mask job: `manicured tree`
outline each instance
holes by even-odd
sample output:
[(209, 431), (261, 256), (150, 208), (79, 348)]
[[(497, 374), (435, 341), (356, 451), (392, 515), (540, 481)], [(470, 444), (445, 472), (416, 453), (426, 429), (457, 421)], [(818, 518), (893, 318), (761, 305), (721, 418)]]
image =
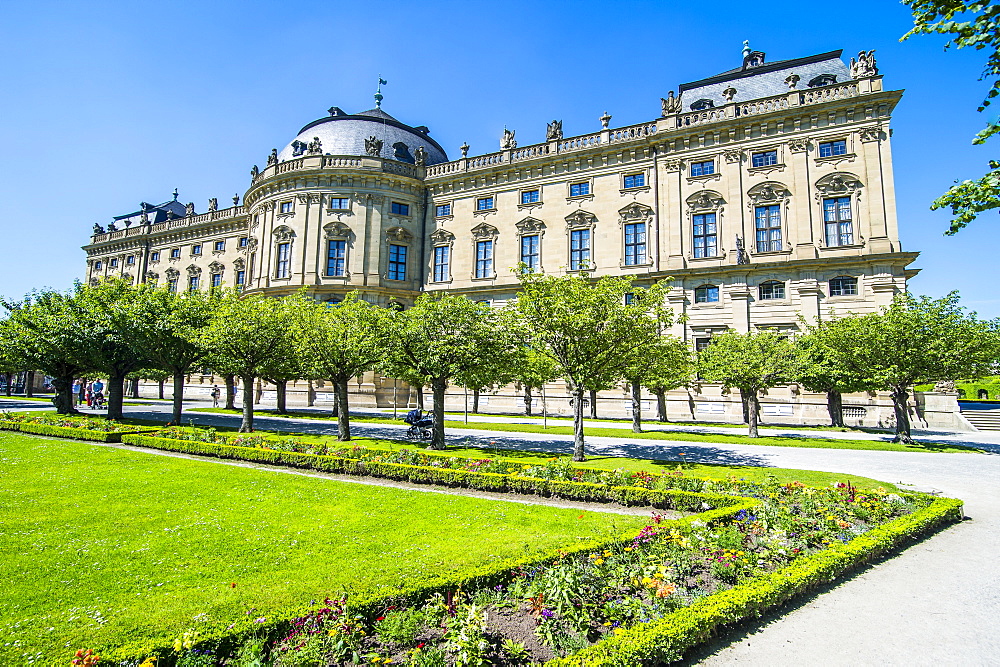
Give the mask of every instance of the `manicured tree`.
[(806, 362), (802, 351), (790, 340), (776, 331), (760, 330), (742, 334), (731, 331), (713, 338), (711, 345), (700, 353), (698, 359), (698, 371), (706, 381), (722, 383), (726, 391), (734, 387), (739, 389), (749, 427), (749, 437), (758, 438), (759, 408), (758, 392), (792, 380), (798, 376)]
[(481, 391), (489, 390), (506, 385), (514, 379), (515, 371), (512, 363), (513, 359), (509, 355), (501, 357), (484, 356), (477, 359), (475, 363), (467, 367), (455, 377), (455, 383), (473, 391), (472, 413), (479, 413), (479, 400)]
[(674, 336), (664, 335), (652, 345), (647, 350), (628, 371), (626, 376), (631, 387), (633, 420), (633, 432), (641, 432), (641, 418), (640, 387), (647, 387), (657, 398), (658, 421), (667, 422), (666, 392), (685, 385), (691, 378), (694, 366), (690, 349), (686, 343)]
[(232, 374), (239, 377), (243, 385), (243, 418), (239, 432), (249, 432), (253, 430), (254, 407), (253, 380), (263, 375), (273, 357), (292, 357), (295, 352), (294, 339), (289, 335), (290, 311), (296, 302), (287, 297), (278, 298), (249, 295), (241, 298), (224, 300), (214, 312), (207, 326), (197, 334), (197, 341), (209, 351), (208, 364), (224, 374)]
[[(10, 327), (5, 327), (6, 321), (1, 321), (0, 326), (0, 368), (6, 380), (6, 395), (11, 397), (13, 386), (13, 377), (15, 373), (27, 370), (25, 365), (28, 361), (24, 353), (16, 343), (14, 331)], [(31, 389), (30, 382), (32, 378), (28, 377), (25, 382), (26, 395), (31, 397)]]
[(401, 313), (393, 337), (392, 351), (395, 365), (407, 367), (414, 374), (428, 378), (433, 393), (434, 431), (430, 447), (437, 449), (444, 449), (444, 411), (445, 391), (450, 381), (475, 366), (482, 357), (509, 357), (515, 349), (514, 340), (508, 327), (504, 326), (500, 314), (488, 305), (474, 302), (463, 296), (423, 294), (417, 299), (413, 307)]
[(523, 347), (512, 363), (514, 374), (514, 380), (522, 386), (524, 394), (525, 416), (532, 416), (533, 390), (541, 390), (546, 384), (559, 376), (559, 371), (554, 361), (548, 356)]
[(878, 313), (848, 316), (830, 321), (815, 331), (816, 338), (830, 351), (833, 365), (843, 368), (864, 387), (891, 392), (895, 416), (895, 442), (912, 443), (910, 421), (907, 406), (910, 385), (966, 377), (979, 377), (993, 373), (1000, 358), (1000, 320), (981, 320), (960, 306), (957, 291), (939, 299), (901, 294)]
[(348, 383), (350, 379), (374, 368), (385, 357), (398, 315), (394, 310), (375, 306), (361, 299), (358, 292), (352, 292), (341, 302), (333, 306), (323, 303), (306, 304), (298, 314), (295, 341), (297, 354), (307, 377), (315, 379), (327, 379), (333, 382), (338, 420), (338, 439), (344, 441), (351, 440)]
[(865, 390), (868, 388), (857, 375), (851, 373), (847, 367), (837, 363), (837, 357), (822, 343), (821, 336), (814, 333), (826, 324), (822, 323), (812, 328), (810, 333), (797, 339), (796, 344), (803, 350), (806, 361), (795, 380), (810, 392), (825, 393), (827, 397), (827, 406), (832, 426), (843, 427), (842, 394)]
[(72, 392), (73, 380), (92, 370), (89, 361), (92, 349), (98, 343), (94, 332), (86, 327), (86, 321), (76, 301), (77, 292), (63, 293), (53, 291), (31, 293), (23, 301), (3, 303), (9, 314), (0, 334), (15, 351), (13, 353), (24, 358), (28, 366), (51, 376), (56, 395), (53, 402), (59, 414), (76, 413)]
[[(574, 405), (574, 461), (585, 461), (585, 445), (583, 427), (583, 397), (588, 389), (611, 385), (620, 380), (636, 355), (657, 340), (661, 328), (669, 319), (670, 312), (661, 306), (669, 286), (658, 283), (647, 289), (634, 288), (629, 278), (607, 276), (595, 281), (581, 275), (549, 276), (523, 270), (518, 273), (522, 288), (512, 308), (520, 321), (523, 333), (532, 349), (554, 361), (560, 375), (569, 383)], [(634, 295), (629, 304), (625, 303), (628, 292)]]

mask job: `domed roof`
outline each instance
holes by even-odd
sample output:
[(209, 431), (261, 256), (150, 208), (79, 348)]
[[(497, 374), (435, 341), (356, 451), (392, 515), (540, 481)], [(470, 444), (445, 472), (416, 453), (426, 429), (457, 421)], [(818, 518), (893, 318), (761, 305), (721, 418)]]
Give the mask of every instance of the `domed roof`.
[(295, 139), (278, 154), (279, 161), (285, 161), (304, 154), (306, 145), (316, 138), (320, 139), (322, 154), (367, 156), (366, 140), (373, 136), (383, 142), (379, 157), (413, 163), (416, 149), (422, 146), (427, 153), (426, 164), (430, 165), (449, 161), (446, 153), (436, 141), (429, 137), (429, 130), (424, 126), (410, 127), (377, 108), (355, 114), (346, 114), (337, 107), (331, 107), (329, 116), (312, 122), (301, 129)]

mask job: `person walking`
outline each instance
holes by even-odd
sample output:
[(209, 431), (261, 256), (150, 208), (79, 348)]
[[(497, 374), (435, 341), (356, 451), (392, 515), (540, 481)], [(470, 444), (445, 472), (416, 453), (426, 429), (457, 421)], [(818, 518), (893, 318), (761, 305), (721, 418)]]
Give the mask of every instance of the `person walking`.
[(211, 394), (212, 399), (213, 403), (213, 408), (217, 408), (219, 404), (219, 399), (221, 395), (220, 389), (219, 389), (218, 385), (214, 385)]

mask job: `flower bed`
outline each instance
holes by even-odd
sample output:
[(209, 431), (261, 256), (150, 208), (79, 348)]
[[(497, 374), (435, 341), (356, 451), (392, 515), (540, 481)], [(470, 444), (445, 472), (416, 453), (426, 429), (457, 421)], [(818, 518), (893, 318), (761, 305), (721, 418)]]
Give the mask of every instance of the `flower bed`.
[(154, 430), (149, 428), (142, 428), (98, 417), (69, 415), (60, 415), (52, 413), (16, 413), (2, 412), (0, 416), (0, 430), (10, 430), (33, 434), (114, 443), (121, 442), (122, 434), (135, 433)]

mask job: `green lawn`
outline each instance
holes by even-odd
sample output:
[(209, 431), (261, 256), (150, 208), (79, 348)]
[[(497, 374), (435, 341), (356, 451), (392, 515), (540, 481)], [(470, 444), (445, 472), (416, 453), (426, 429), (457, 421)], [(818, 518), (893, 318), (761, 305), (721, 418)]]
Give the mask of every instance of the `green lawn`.
[[(585, 426), (585, 436), (709, 443), (814, 448), (919, 452), (982, 452), (978, 449), (947, 443), (936, 443), (920, 442), (910, 445), (878, 440), (860, 440), (835, 438), (818, 438), (803, 436), (762, 436), (754, 439), (744, 435), (695, 433), (680, 431), (648, 431), (638, 434), (622, 429)], [(540, 424), (527, 424), (484, 422), (470, 422), (446, 420), (445, 427), (449, 429), (472, 429), (507, 432), (539, 433), (561, 435), (573, 435), (573, 426), (550, 426), (546, 429)], [(351, 416), (352, 423), (401, 423), (400, 419), (394, 420), (387, 417), (363, 417)], [(239, 412), (222, 408), (195, 408), (187, 412), (209, 412), (235, 414)], [(288, 414), (289, 417), (316, 419), (332, 419), (315, 413)]]
[(550, 550), (582, 538), (637, 528), (644, 520), (569, 510), (351, 484), (114, 449), (67, 440), (44, 439), (0, 432), (0, 579), (5, 583), (0, 605), (0, 664), (26, 664), (34, 657), (65, 659), (80, 647), (104, 648), (150, 639), (163, 643), (202, 623), (226, 623), (245, 614), (264, 617), (278, 609), (350, 590), (388, 589), (403, 582), (426, 581), (488, 560)]

